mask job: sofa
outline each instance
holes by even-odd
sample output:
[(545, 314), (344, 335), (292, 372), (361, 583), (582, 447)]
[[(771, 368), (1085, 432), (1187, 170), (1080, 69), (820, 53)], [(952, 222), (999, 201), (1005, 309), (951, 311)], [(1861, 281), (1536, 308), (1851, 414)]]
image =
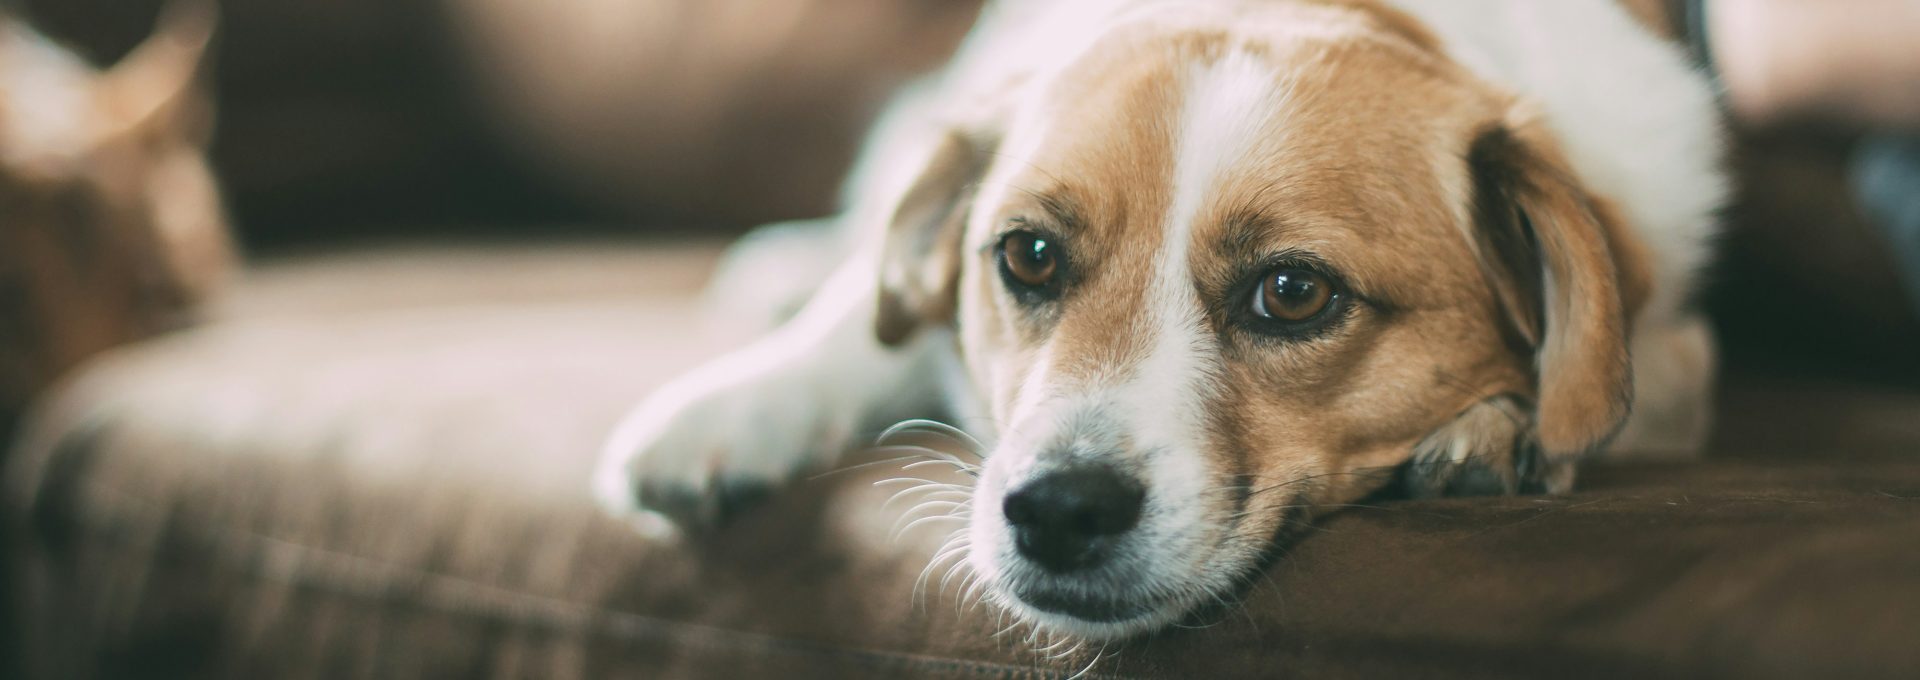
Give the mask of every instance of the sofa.
[(88, 364), (35, 409), (8, 455), (5, 501), (17, 562), (11, 579), (21, 658), (30, 677), (1623, 677), (1916, 677), (1920, 669), (1920, 390), (1787, 367), (1735, 368), (1725, 376), (1712, 452), (1698, 461), (1596, 463), (1571, 496), (1377, 501), (1322, 516), (1228, 607), (1179, 628), (1117, 646), (1044, 649), (991, 606), (963, 599), (956, 583), (918, 579), (941, 535), (936, 529), (893, 536), (903, 505), (885, 507), (899, 464), (880, 464), (804, 479), (714, 535), (652, 539), (593, 507), (586, 480), (601, 437), (625, 407), (666, 376), (728, 345), (701, 330), (699, 285), (718, 252), (712, 244), (593, 238), (347, 247), (265, 259), (247, 272), (202, 327), (119, 349)]

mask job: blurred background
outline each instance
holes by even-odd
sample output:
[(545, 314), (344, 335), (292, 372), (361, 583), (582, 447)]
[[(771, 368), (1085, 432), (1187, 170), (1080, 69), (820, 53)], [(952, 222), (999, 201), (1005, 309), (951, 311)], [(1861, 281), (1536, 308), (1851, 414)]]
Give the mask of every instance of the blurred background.
[[(963, 34), (978, 8), (978, 0), (548, 0), (230, 0), (219, 5), (219, 33), (204, 72), (217, 123), (209, 154), (242, 249), (256, 255), (360, 239), (584, 233), (725, 238), (757, 223), (827, 214), (866, 124), (896, 86), (938, 65)], [(1711, 298), (1737, 354), (1789, 352), (1869, 366), (1882, 376), (1891, 360), (1912, 376), (1920, 330), (1878, 232), (1856, 207), (1848, 183), (1854, 144), (1864, 130), (1793, 122), (1739, 133), (1740, 201), (1727, 212), (1732, 229)], [(15, 11), (96, 66), (112, 65), (152, 33), (163, 0), (15, 0)]]
[[(220, 4), (220, 33), (207, 71), (219, 118), (211, 153), (243, 244), (267, 248), (347, 237), (443, 230), (535, 231), (557, 228), (706, 231), (827, 213), (866, 121), (899, 83), (940, 63), (968, 26), (979, 3), (973, 0), (811, 0), (690, 2), (610, 0), (233, 0)], [(101, 67), (115, 63), (151, 33), (163, 0), (22, 0), (22, 11), (37, 27)]]
[[(232, 0), (219, 4), (219, 30), (205, 74), (218, 125), (209, 152), (240, 245), (251, 254), (368, 238), (576, 233), (723, 237), (758, 223), (828, 214), (866, 124), (895, 87), (941, 63), (978, 11), (978, 0), (549, 0)], [(1848, 182), (1854, 144), (1864, 131), (1833, 125), (1791, 123), (1740, 132), (1734, 163), (1743, 182), (1712, 300), (1739, 352), (1811, 351), (1835, 360), (1872, 356), (1873, 373), (1885, 373), (1888, 359), (1911, 369), (1919, 326), (1877, 231), (1855, 206)], [(16, 0), (17, 12), (98, 67), (114, 64), (152, 32), (163, 0)]]

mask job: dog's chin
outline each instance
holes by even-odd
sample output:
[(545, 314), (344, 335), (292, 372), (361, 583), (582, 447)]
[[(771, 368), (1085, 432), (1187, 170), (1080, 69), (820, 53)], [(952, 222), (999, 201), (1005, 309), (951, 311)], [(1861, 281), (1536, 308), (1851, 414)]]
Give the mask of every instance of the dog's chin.
[(1192, 603), (1186, 598), (1167, 598), (1125, 597), (1095, 598), (1040, 589), (1013, 589), (998, 587), (998, 601), (1020, 619), (1045, 632), (1096, 641), (1118, 640), (1157, 630), (1176, 621), (1190, 609)]

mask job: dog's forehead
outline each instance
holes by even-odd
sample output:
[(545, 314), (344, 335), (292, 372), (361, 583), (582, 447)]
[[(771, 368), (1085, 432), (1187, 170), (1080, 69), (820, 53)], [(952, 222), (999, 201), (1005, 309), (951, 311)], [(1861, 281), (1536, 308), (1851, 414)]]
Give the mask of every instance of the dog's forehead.
[(1488, 108), (1427, 52), (1378, 35), (1338, 31), (1254, 36), (1204, 28), (1123, 35), (1100, 43), (1052, 82), (1003, 168), (1002, 213), (1071, 214), (1056, 227), (1071, 233), (1077, 252), (1102, 263), (1102, 271), (1141, 272), (1176, 234), (1199, 266), (1224, 255), (1218, 244), (1234, 240), (1264, 251), (1309, 247), (1322, 255), (1352, 260), (1360, 278), (1381, 267), (1408, 273), (1407, 258), (1419, 253), (1471, 256), (1456, 230), (1466, 217), (1468, 176), (1462, 156), (1476, 118)]

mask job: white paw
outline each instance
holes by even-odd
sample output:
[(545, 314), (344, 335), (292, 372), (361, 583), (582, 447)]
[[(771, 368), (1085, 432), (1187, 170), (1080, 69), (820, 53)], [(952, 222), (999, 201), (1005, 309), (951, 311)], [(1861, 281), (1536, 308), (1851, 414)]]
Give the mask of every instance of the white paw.
[(636, 407), (609, 440), (592, 484), (601, 505), (614, 515), (630, 518), (652, 534), (666, 527), (663, 519), (683, 528), (702, 529), (718, 526), (763, 497), (801, 471), (826, 462), (848, 444), (854, 425), (835, 405), (826, 386), (805, 376), (753, 369), (756, 357), (735, 355), (714, 363), (669, 384)]

